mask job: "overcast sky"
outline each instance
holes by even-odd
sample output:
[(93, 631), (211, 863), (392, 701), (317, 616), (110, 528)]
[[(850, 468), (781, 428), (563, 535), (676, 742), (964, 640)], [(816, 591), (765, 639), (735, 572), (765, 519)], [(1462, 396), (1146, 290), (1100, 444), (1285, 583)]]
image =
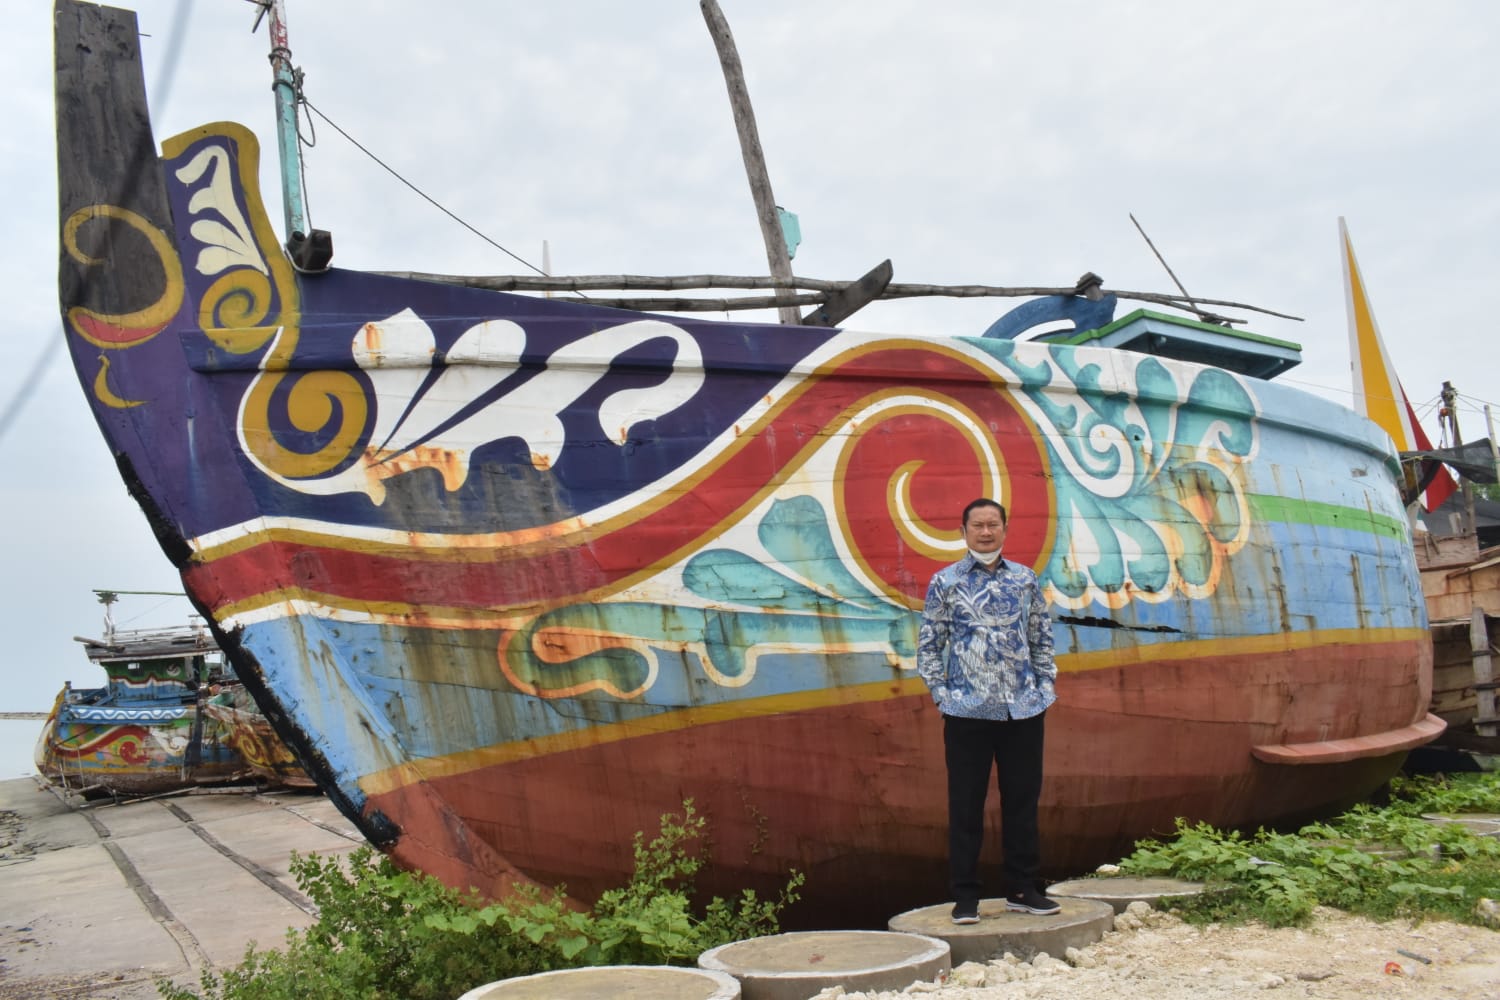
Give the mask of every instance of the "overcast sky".
[[(806, 276), (852, 279), (889, 256), (898, 281), (1062, 286), (1093, 270), (1115, 289), (1172, 291), (1170, 280), (1130, 222), (1132, 211), (1192, 294), (1243, 301), (1305, 318), (1301, 324), (1227, 309), (1259, 333), (1302, 343), (1305, 362), (1283, 379), (1349, 405), (1352, 399), (1336, 218), (1346, 216), (1387, 348), (1431, 436), (1438, 434), (1433, 404), (1444, 379), (1459, 388), (1463, 438), (1484, 436), (1483, 402), (1500, 400), (1490, 306), (1500, 250), (1500, 90), (1492, 72), (1500, 9), (1494, 2), (1014, 3), (979, 0), (720, 0), (740, 48), (777, 200), (800, 216), (804, 239), (793, 268)], [(288, 0), (292, 51), (312, 103), (387, 163), (488, 237), (537, 264), (546, 239), (557, 273), (765, 273), (765, 260), (714, 46), (693, 0), (440, 0)], [(101, 630), (92, 588), (174, 590), (178, 581), (120, 482), (63, 351), (56, 293), (57, 219), (52, 108), (51, 2), (6, 0), (7, 28), (0, 38), (0, 187), (8, 204), (3, 256), (9, 352), (0, 370), (0, 505), (9, 540), (0, 583), (0, 630), (8, 638), (0, 710), (43, 710), (66, 678), (87, 687), (100, 681), (72, 638)], [(244, 0), (143, 0), (138, 4), (157, 139), (212, 120), (238, 120), (256, 131), (274, 161), (266, 29), (250, 34), (256, 9)], [(306, 171), (314, 225), (333, 232), (338, 267), (516, 274), (517, 263), (436, 211), (320, 121)], [(869, 306), (849, 326), (933, 335), (978, 334), (1006, 307), (1001, 301), (922, 302)], [(187, 604), (135, 597), (120, 606), (122, 624), (153, 625), (185, 620)]]

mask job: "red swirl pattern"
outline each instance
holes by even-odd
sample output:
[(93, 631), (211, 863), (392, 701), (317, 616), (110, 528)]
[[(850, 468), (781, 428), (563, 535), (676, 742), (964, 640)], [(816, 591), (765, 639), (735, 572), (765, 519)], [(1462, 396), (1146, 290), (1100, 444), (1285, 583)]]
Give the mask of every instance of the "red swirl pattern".
[[(974, 440), (986, 435), (988, 449), (1003, 457), (1003, 470), (983, 469), (974, 444), (949, 423), (915, 416), (894, 426), (910, 435), (897, 454), (927, 459), (912, 481), (911, 503), (917, 515), (935, 526), (957, 530), (957, 515), (995, 473), (1000, 475), (1008, 502), (1017, 509), (1006, 554), (1029, 564), (1037, 563), (1050, 545), (1053, 501), (1037, 436), (992, 367), (958, 350), (910, 341), (889, 341), (849, 351), (795, 387), (692, 482), (654, 495), (640, 507), (607, 523), (580, 527), (568, 521), (524, 544), (501, 538), (458, 536), (443, 546), (384, 544), (354, 538), (277, 536), (209, 558), (184, 574), (194, 594), (216, 608), (294, 589), (339, 606), (453, 610), (526, 611), (591, 599), (650, 575), (710, 543), (829, 441), (826, 434), (880, 399), (908, 394), (942, 402), (975, 415)], [(874, 578), (911, 600), (945, 559), (942, 553), (916, 558), (907, 551), (897, 519), (878, 508), (887, 502), (890, 458), (881, 457), (888, 437), (862, 430), (847, 463), (859, 476), (836, 486), (853, 515), (846, 519), (845, 536)], [(879, 485), (866, 490), (867, 474)]]
[(147, 763), (150, 758), (142, 748), (150, 739), (148, 731), (143, 727), (135, 725), (125, 725), (108, 728), (93, 738), (74, 743), (54, 742), (50, 748), (59, 758), (76, 759), (91, 756), (113, 754), (132, 764)]
[[(963, 556), (960, 516), (969, 501), (984, 496), (1005, 504), (1011, 517), (1005, 548), (1006, 557), (1033, 567), (1039, 565), (1053, 538), (1054, 496), (1037, 433), (1006, 389), (951, 387), (949, 396), (929, 407), (902, 407), (861, 425), (860, 434), (848, 447), (837, 487), (839, 523), (854, 556), (870, 576), (882, 584), (889, 595), (913, 607), (922, 606), (928, 581), (939, 569)], [(945, 544), (937, 548), (924, 542), (939, 537)]]

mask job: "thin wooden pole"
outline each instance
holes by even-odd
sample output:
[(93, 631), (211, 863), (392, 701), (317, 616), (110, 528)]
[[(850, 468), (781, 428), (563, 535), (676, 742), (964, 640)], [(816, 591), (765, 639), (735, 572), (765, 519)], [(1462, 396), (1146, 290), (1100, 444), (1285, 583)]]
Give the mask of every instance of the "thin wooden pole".
[[(1457, 406), (1457, 391), (1450, 381), (1444, 381), (1439, 395), (1443, 403), (1442, 411), (1445, 415), (1452, 436), (1451, 447), (1458, 449), (1463, 443), (1458, 423)], [(1468, 476), (1460, 476), (1460, 487), (1464, 505), (1465, 526), (1464, 533), (1474, 539), (1477, 552), (1478, 540), (1477, 522), (1474, 501), (1474, 492)]]
[[(1179, 289), (1191, 308), (1197, 311), (1198, 300), (1193, 298), (1182, 283), (1133, 214), (1129, 213), (1130, 219), (1153, 253)], [(1217, 321), (1222, 321), (1222, 317), (1199, 311), (1200, 318), (1210, 322)]]
[(1497, 446), (1495, 428), (1490, 405), (1486, 403), (1483, 408), (1486, 424), (1492, 460), (1498, 481), (1500, 481), (1500, 445)]
[[(790, 260), (781, 228), (741, 62), (728, 24), (716, 0), (700, 0), (700, 7), (718, 52), (736, 125), (748, 180), (759, 220), (772, 277), (789, 282), (792, 276)], [(781, 322), (795, 325), (801, 320), (796, 306), (783, 306), (778, 309)]]
[(1496, 691), (1493, 685), (1494, 675), (1488, 626), (1488, 617), (1481, 607), (1473, 607), (1471, 615), (1470, 638), (1473, 686), (1476, 693), (1476, 732), (1482, 736), (1497, 736), (1496, 724), (1500, 719), (1497, 709)]

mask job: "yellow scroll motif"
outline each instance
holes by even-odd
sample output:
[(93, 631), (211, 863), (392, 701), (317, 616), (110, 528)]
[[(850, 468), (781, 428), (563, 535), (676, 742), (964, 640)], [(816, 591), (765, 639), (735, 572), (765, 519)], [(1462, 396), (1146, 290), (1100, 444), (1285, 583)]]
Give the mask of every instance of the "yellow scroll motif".
[(110, 365), (109, 357), (100, 355), (100, 368), (93, 382), (93, 390), (96, 398), (106, 406), (116, 409), (124, 409), (142, 405), (146, 400), (129, 400), (119, 396), (109, 387), (107, 378)]
[[(308, 478), (331, 471), (349, 458), (360, 438), (367, 418), (368, 402), (359, 380), (348, 372), (325, 370), (289, 375), (284, 372), (264, 373), (257, 378), (244, 400), (242, 434), (246, 445), (263, 465), (288, 478)], [(283, 380), (291, 380), (284, 401), (286, 418), (298, 431), (319, 432), (337, 420), (332, 436), (324, 446), (313, 452), (296, 451), (281, 445), (270, 426), (269, 415), (272, 406), (283, 394), (281, 387)], [(265, 362), (268, 368), (282, 354), (279, 344)]]
[[(188, 208), (219, 240), (200, 254), (195, 266), (202, 275), (217, 275), (204, 294), (198, 310), (199, 327), (220, 349), (233, 354), (251, 354), (270, 346), (240, 407), (240, 436), (246, 448), (272, 473), (292, 480), (324, 475), (351, 458), (368, 421), (369, 404), (363, 383), (353, 375), (339, 370), (291, 371), (301, 332), (300, 293), (295, 275), (280, 246), (259, 195), (259, 145), (253, 134), (238, 124), (220, 122), (184, 133), (162, 143), (178, 179), (194, 190)], [(322, 445), (311, 452), (296, 450), (277, 439), (278, 431), (315, 434)], [(234, 180), (244, 195), (241, 205)]]
[(77, 305), (66, 312), (70, 327), (87, 341), (107, 350), (128, 348), (149, 340), (163, 329), (180, 308), (184, 293), (184, 280), (180, 261), (173, 246), (166, 236), (142, 216), (125, 208), (109, 205), (93, 205), (75, 211), (63, 224), (62, 239), (64, 250), (74, 261), (89, 267), (109, 264), (108, 260), (85, 252), (78, 244), (79, 231), (88, 223), (106, 219), (118, 220), (141, 234), (155, 253), (162, 267), (164, 279), (161, 294), (155, 302), (141, 309), (128, 313), (108, 314)]
[(274, 297), (270, 280), (264, 273), (250, 268), (239, 268), (220, 276), (204, 294), (198, 308), (198, 321), (201, 329), (216, 345), (233, 354), (247, 354), (261, 349), (277, 333), (277, 325), (266, 321)]

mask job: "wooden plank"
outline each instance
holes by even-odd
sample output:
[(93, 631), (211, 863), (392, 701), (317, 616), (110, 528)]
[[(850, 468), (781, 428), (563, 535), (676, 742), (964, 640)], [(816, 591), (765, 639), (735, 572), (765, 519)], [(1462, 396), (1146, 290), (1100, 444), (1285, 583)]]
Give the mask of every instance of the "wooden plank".
[(1472, 694), (1465, 696), (1458, 692), (1445, 692), (1432, 698), (1429, 710), (1447, 721), (1451, 727), (1469, 728), (1474, 718), (1476, 702)]
[(1448, 729), (1433, 745), (1488, 754), (1500, 754), (1500, 736), (1481, 736), (1460, 730)]
[(1451, 691), (1472, 690), (1474, 682), (1472, 662), (1464, 662), (1435, 667), (1433, 673), (1433, 691)]
[(1492, 687), (1481, 688), (1477, 685), (1489, 685), (1494, 679), (1488, 618), (1483, 608), (1475, 607), (1472, 612), (1470, 634), (1471, 648), (1473, 652), (1473, 682), (1476, 686), (1476, 733), (1481, 736), (1496, 736), (1498, 723), (1496, 692)]
[(77, 256), (62, 242), (58, 288), (64, 312), (79, 305), (108, 314), (130, 313), (157, 300), (165, 284), (163, 265), (144, 235), (117, 214), (106, 217), (90, 211), (95, 205), (122, 209), (165, 234), (170, 228), (170, 209), (151, 134), (135, 14), (127, 11), (67, 0), (59, 0), (55, 7), (56, 113), (60, 222), (65, 226), (74, 217), (88, 220), (76, 226)]
[(1443, 670), (1452, 670), (1461, 672), (1465, 677), (1472, 677), (1472, 655), (1467, 643), (1461, 645), (1455, 644), (1434, 645), (1434, 671)]
[(1422, 720), (1397, 730), (1343, 739), (1293, 744), (1260, 745), (1252, 747), (1251, 752), (1256, 759), (1269, 763), (1292, 765), (1329, 764), (1371, 757), (1383, 756), (1407, 750), (1431, 742), (1445, 730), (1446, 724), (1441, 718), (1429, 713)]
[(868, 303), (879, 298), (888, 286), (893, 275), (892, 263), (888, 258), (856, 281), (830, 294), (826, 303), (820, 308), (806, 314), (801, 320), (802, 325), (829, 327), (835, 326)]

